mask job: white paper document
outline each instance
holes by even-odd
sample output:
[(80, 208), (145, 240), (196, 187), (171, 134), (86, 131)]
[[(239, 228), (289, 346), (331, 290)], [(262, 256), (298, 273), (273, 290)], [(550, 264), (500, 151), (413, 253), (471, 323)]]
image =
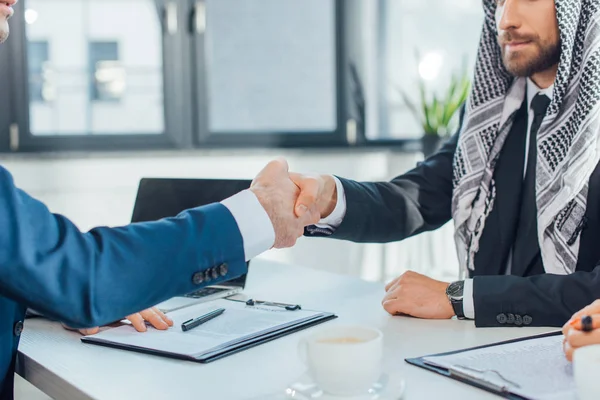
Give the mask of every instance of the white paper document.
[[(229, 346), (239, 341), (243, 341), (260, 336), (274, 329), (296, 323), (300, 324), (307, 321), (325, 316), (323, 312), (303, 310), (291, 311), (279, 307), (259, 306), (248, 306), (244, 303), (226, 300), (218, 300), (200, 304), (175, 311), (167, 314), (174, 321), (174, 326), (164, 332), (149, 327), (146, 333), (140, 334), (131, 326), (122, 326), (104, 331), (92, 336), (87, 337), (84, 341), (110, 343), (187, 356), (194, 358), (216, 349)], [(225, 313), (187, 332), (182, 331), (181, 324), (185, 321), (199, 317), (220, 308), (225, 308)]]
[(428, 363), (461, 373), (473, 378), (483, 380), (498, 386), (505, 387), (509, 392), (529, 399), (540, 400), (568, 400), (575, 399), (575, 385), (571, 363), (566, 360), (562, 347), (563, 335), (527, 340), (475, 350), (466, 351), (450, 355), (425, 357), (424, 360)]

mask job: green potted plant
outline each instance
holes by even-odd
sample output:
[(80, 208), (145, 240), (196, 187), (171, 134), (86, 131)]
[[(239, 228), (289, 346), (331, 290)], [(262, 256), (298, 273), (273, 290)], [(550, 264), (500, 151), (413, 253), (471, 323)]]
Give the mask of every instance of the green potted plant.
[(419, 106), (416, 105), (403, 90), (399, 91), (404, 101), (423, 129), (422, 148), (425, 157), (432, 155), (440, 148), (442, 141), (449, 136), (455, 127), (456, 123), (453, 117), (467, 99), (470, 89), (470, 81), (465, 62), (462, 69), (459, 73), (453, 73), (451, 77), (449, 85), (445, 93), (440, 96), (434, 93), (428, 95), (425, 80), (420, 76), (418, 81), (419, 89)]

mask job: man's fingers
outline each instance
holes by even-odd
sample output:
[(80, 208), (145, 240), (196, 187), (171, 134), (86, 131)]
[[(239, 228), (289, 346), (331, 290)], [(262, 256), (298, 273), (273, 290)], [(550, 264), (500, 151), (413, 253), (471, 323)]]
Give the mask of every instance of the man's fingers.
[(297, 211), (299, 223), (302, 229), (307, 226), (317, 224), (321, 218), (317, 208), (316, 204), (312, 204), (311, 206), (305, 208), (305, 209), (301, 215)]
[[(569, 321), (563, 328), (563, 335), (567, 335), (570, 330), (573, 329), (579, 330), (583, 330), (583, 325), (580, 319), (585, 316), (583, 315)], [(600, 329), (600, 314), (593, 314), (595, 315), (590, 315), (592, 319), (592, 329)]]
[(270, 181), (277, 178), (281, 176), (288, 177), (289, 166), (286, 159), (282, 157), (280, 157), (271, 161), (259, 172), (254, 180), (253, 179), (252, 186), (259, 184), (261, 180), (266, 179)]
[(295, 213), (298, 217), (302, 217), (312, 209), (315, 208), (317, 202), (320, 185), (316, 178), (298, 176), (298, 174), (291, 174), (290, 177), (295, 184), (299, 187), (300, 193), (295, 205)]
[(284, 157), (279, 157), (273, 162), (277, 163), (279, 167), (284, 169), (287, 174), (289, 171), (289, 165), (287, 161)]
[(386, 293), (393, 293), (397, 291), (402, 283), (403, 282), (401, 278), (403, 277), (399, 277), (399, 278), (395, 280), (390, 284), (388, 289), (387, 289)]
[(588, 345), (596, 344), (600, 343), (600, 329), (597, 329), (590, 332), (585, 332), (573, 329), (567, 334), (566, 339), (567, 343), (573, 348), (577, 348)]
[(165, 322), (170, 326), (173, 326), (174, 323), (173, 322), (169, 317), (157, 308), (153, 306), (152, 310)]
[(154, 309), (147, 309), (140, 313), (143, 318), (147, 321), (155, 328), (159, 330), (164, 330), (168, 329), (169, 325), (163, 319)]
[(303, 180), (305, 179), (305, 175), (298, 173), (294, 172), (290, 172), (289, 174), (290, 180), (292, 180), (293, 183), (301, 189), (303, 184)]
[(568, 361), (572, 362), (573, 358), (574, 349), (571, 347), (569, 343), (565, 340), (563, 343), (563, 349), (566, 357)]
[(563, 326), (562, 331), (563, 335), (567, 335), (570, 330), (573, 329), (582, 330), (583, 328), (581, 320), (584, 316), (592, 316), (592, 325), (593, 329), (600, 329), (600, 313), (594, 313), (595, 308), (588, 306), (577, 313)]
[(140, 313), (136, 313), (129, 316), (127, 318), (138, 332), (146, 332), (147, 329), (145, 324), (144, 319)]
[(400, 294), (395, 291), (388, 291), (384, 297), (382, 301), (382, 304), (390, 300), (395, 300), (399, 298)]
[(93, 327), (95, 328), (80, 329), (79, 331), (83, 336), (93, 335), (99, 332), (99, 327)]
[(390, 282), (385, 286), (385, 291), (388, 292), (392, 286), (394, 286), (398, 281), (401, 277), (401, 275)]
[(383, 302), (383, 307), (388, 313), (392, 315), (403, 314), (405, 313), (404, 308), (402, 302), (396, 299), (391, 299), (393, 300), (388, 300)]
[(278, 157), (278, 158), (269, 162), (263, 171), (265, 174), (277, 176), (278, 175), (283, 174), (287, 176), (289, 171), (289, 167), (288, 163), (286, 159), (282, 157)]

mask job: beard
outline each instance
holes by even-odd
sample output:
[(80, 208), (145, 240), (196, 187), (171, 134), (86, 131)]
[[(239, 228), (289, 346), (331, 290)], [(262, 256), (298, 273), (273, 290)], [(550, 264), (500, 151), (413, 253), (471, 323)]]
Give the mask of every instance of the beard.
[(8, 22), (5, 18), (4, 20), (0, 20), (0, 44), (6, 41), (9, 35), (9, 27)]
[[(558, 64), (560, 60), (561, 50), (560, 41), (553, 43), (545, 43), (538, 37), (521, 37), (509, 32), (503, 32), (499, 37), (499, 41), (502, 51), (502, 57), (504, 66), (510, 74), (516, 77), (529, 77), (537, 73), (545, 71)], [(507, 54), (504, 44), (514, 41), (530, 41), (529, 47), (533, 47), (536, 50), (526, 49), (530, 51), (521, 51)]]

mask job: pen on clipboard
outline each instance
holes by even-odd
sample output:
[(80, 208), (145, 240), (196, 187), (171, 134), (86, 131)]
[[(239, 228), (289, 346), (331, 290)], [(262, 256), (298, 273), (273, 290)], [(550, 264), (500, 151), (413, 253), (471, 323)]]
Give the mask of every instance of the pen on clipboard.
[(199, 326), (221, 315), (225, 312), (225, 308), (221, 308), (196, 318), (183, 322), (181, 326), (182, 331), (186, 332)]
[[(480, 385), (494, 391), (504, 393), (509, 393), (511, 388), (520, 388), (520, 385), (505, 378), (499, 373), (493, 370), (487, 370), (483, 371), (458, 365), (447, 368), (447, 369), (451, 376), (452, 376), (469, 381), (475, 382)], [(500, 384), (492, 382), (490, 379), (486, 379), (480, 376), (475, 376), (475, 374), (483, 375), (487, 373), (492, 373), (498, 378), (506, 384)]]
[(278, 307), (283, 308), (289, 311), (297, 311), (302, 309), (301, 305), (295, 304), (290, 304), (274, 302), (265, 301), (259, 300), (250, 299), (246, 301), (246, 305), (249, 306), (265, 305), (266, 306)]

